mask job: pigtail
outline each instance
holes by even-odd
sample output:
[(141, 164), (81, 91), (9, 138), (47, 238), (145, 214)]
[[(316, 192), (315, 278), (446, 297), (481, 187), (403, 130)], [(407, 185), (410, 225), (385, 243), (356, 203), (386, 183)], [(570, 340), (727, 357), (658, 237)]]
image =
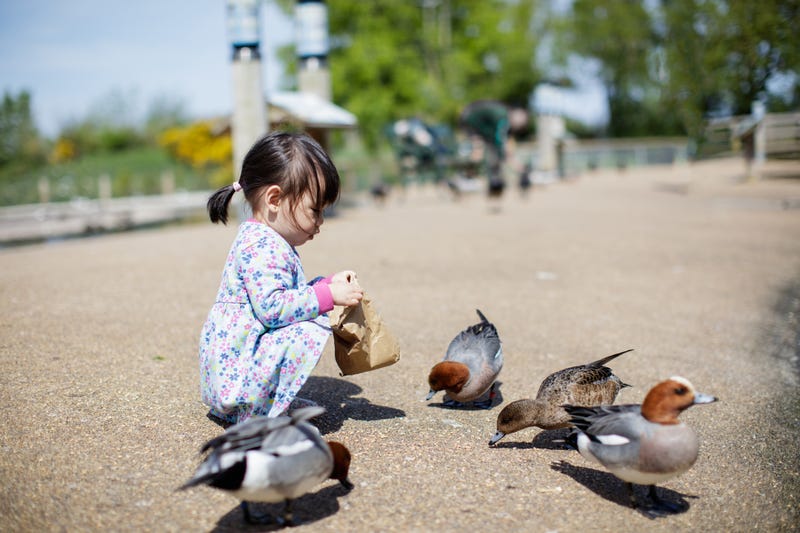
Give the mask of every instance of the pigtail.
[(214, 223), (222, 222), (223, 226), (227, 223), (228, 215), (228, 207), (232, 197), (236, 191), (233, 185), (227, 185), (220, 188), (209, 197), (207, 204), (207, 209), (209, 214), (210, 220)]

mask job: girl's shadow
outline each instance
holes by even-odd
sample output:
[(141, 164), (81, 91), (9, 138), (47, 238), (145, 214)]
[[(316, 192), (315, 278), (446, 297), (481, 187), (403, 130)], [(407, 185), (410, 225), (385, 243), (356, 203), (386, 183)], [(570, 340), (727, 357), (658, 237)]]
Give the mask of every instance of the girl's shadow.
[[(603, 498), (624, 507), (630, 508), (630, 502), (622, 481), (612, 474), (603, 471), (575, 466), (562, 460), (551, 463), (551, 469), (571, 477), (576, 481)], [(690, 505), (686, 498), (697, 498), (697, 496), (685, 495), (669, 489), (658, 487), (659, 498), (679, 507), (670, 514), (680, 514), (688, 511)], [(637, 502), (648, 501), (646, 491), (642, 491), (642, 487), (634, 484), (634, 492)], [(645, 516), (652, 519), (652, 516), (640, 511)]]
[[(293, 525), (308, 525), (333, 515), (339, 511), (338, 498), (346, 495), (350, 492), (337, 482), (317, 492), (305, 495), (293, 501)], [(276, 523), (262, 525), (250, 524), (245, 521), (241, 508), (237, 506), (220, 518), (212, 532), (218, 533), (237, 532), (276, 531), (288, 526)], [(283, 515), (284, 503), (271, 504), (265, 503), (249, 503), (250, 509), (255, 514), (263, 514), (272, 517), (279, 517)]]
[(312, 423), (324, 434), (336, 432), (341, 428), (345, 420), (350, 419), (370, 421), (405, 417), (405, 411), (396, 408), (372, 404), (368, 399), (356, 396), (363, 392), (361, 387), (351, 382), (341, 379), (323, 376), (310, 376), (300, 392), (300, 396), (307, 398), (326, 408), (326, 412), (314, 419)]

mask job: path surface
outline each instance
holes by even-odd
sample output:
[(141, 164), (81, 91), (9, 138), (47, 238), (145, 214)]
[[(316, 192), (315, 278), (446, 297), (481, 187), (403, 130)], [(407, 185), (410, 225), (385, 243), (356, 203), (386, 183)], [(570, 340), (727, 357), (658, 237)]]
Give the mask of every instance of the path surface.
[[(593, 174), (536, 190), (524, 201), (512, 190), (496, 213), (480, 195), (453, 202), (431, 190), (416, 191), (381, 208), (367, 205), (327, 221), (320, 236), (299, 250), (310, 276), (353, 267), (402, 344), (402, 360), (394, 367), (347, 378), (338, 377), (330, 346), (304, 393), (330, 410), (318, 422), (324, 433), (346, 443), (355, 455), (350, 477), (357, 487), (347, 495), (332, 480), (295, 504), (301, 531), (709, 531), (794, 530), (800, 522), (800, 484), (797, 337), (800, 326), (800, 179), (775, 178), (742, 184), (739, 160)], [(0, 431), (0, 518), (7, 531), (225, 531), (242, 527), (236, 500), (212, 489), (174, 490), (194, 472), (199, 446), (220, 431), (199, 402), (196, 349), (200, 328), (216, 291), (223, 262), (235, 230), (204, 224), (0, 250), (0, 407), (5, 422)], [(685, 513), (651, 521), (627, 507), (622, 484), (597, 466), (552, 442), (555, 436), (532, 429), (506, 437), (496, 449), (487, 447), (500, 406), (487, 411), (449, 410), (425, 401), (427, 373), (456, 333), (475, 320), (478, 307), (496, 324), (504, 344), (506, 366), (501, 375), (502, 403), (532, 395), (550, 372), (634, 347), (611, 366), (632, 387), (621, 392), (619, 402), (639, 402), (652, 384), (675, 373), (689, 378), (699, 390), (720, 397), (720, 403), (692, 408), (682, 416), (701, 436), (701, 456), (692, 471), (659, 487), (661, 497), (690, 504)]]

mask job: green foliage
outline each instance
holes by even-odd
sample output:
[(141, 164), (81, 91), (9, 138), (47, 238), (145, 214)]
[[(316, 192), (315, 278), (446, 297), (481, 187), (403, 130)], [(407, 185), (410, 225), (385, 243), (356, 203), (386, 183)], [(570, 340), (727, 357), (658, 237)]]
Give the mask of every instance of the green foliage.
[(152, 101), (146, 114), (144, 122), (144, 135), (148, 143), (153, 144), (157, 144), (161, 135), (168, 129), (187, 125), (191, 121), (184, 102), (182, 100), (165, 96), (160, 96)]
[(569, 48), (581, 54), (599, 59), (602, 63), (602, 77), (609, 95), (610, 119), (609, 134), (616, 136), (671, 134), (684, 131), (698, 138), (708, 116), (715, 114), (748, 114), (755, 99), (774, 103), (767, 90), (767, 81), (778, 73), (787, 73), (791, 86), (782, 100), (784, 109), (800, 104), (798, 97), (800, 54), (796, 34), (800, 18), (800, 3), (796, 0), (767, 0), (756, 2), (732, 0), (680, 0), (609, 2), (602, 0), (575, 0), (569, 15), (571, 23), (565, 26)]
[(705, 2), (698, 0), (672, 0), (664, 5), (665, 28), (663, 39), (670, 71), (668, 89), (673, 107), (677, 110), (690, 133), (696, 136), (702, 129), (705, 118), (710, 114), (749, 114), (753, 101), (760, 100), (777, 103), (775, 96), (767, 93), (767, 81), (773, 76), (782, 72), (793, 73), (794, 80), (782, 107), (789, 108), (799, 106), (797, 74), (800, 70), (800, 53), (797, 46), (796, 29), (800, 19), (800, 3), (795, 0), (765, 0), (761, 2)]
[(12, 165), (18, 169), (25, 169), (42, 163), (45, 159), (45, 149), (32, 118), (31, 109), (31, 95), (26, 91), (22, 91), (15, 96), (5, 91), (0, 109), (0, 168)]
[(419, 116), (429, 121), (454, 124), (461, 109), (469, 102), (479, 99), (496, 99), (512, 104), (525, 104), (539, 77), (532, 63), (537, 42), (529, 27), (535, 2), (511, 2), (500, 0), (447, 0), (423, 3), (386, 0), (329, 0), (329, 29), (333, 45), (330, 56), (334, 100), (358, 116), (361, 131), (369, 148), (376, 149), (384, 127), (390, 122), (404, 117)]
[(0, 168), (0, 205), (9, 205), (39, 202), (37, 187), (40, 178), (49, 181), (51, 201), (67, 201), (75, 197), (98, 198), (98, 177), (108, 175), (112, 185), (112, 196), (117, 197), (132, 195), (157, 194), (162, 192), (162, 177), (165, 172), (172, 172), (176, 190), (203, 190), (211, 188), (210, 177), (172, 160), (163, 148), (140, 147), (119, 152), (100, 152), (88, 155), (75, 160), (28, 169), (24, 171), (13, 171), (7, 168)]

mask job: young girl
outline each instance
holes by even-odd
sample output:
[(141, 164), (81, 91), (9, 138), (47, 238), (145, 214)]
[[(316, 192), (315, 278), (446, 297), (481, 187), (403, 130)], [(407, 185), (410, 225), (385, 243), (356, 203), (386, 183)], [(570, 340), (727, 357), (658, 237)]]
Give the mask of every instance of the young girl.
[(319, 233), (325, 207), (334, 203), (339, 196), (339, 178), (337, 170), (323, 149), (309, 136), (287, 133), (272, 133), (257, 141), (245, 157), (238, 182), (222, 187), (210, 197), (207, 205), (211, 221), (226, 224), (230, 200), (237, 191), (242, 190), (254, 216), (241, 225), (227, 258), (218, 294), (202, 331), (199, 351), (202, 401), (210, 407), (209, 416), (227, 423), (237, 423), (255, 415), (278, 416), (286, 411), (318, 362), (330, 332), (326, 314), (334, 305), (353, 306), (362, 299), (363, 294), (353, 271), (343, 271), (329, 277), (307, 281), (296, 249)]

